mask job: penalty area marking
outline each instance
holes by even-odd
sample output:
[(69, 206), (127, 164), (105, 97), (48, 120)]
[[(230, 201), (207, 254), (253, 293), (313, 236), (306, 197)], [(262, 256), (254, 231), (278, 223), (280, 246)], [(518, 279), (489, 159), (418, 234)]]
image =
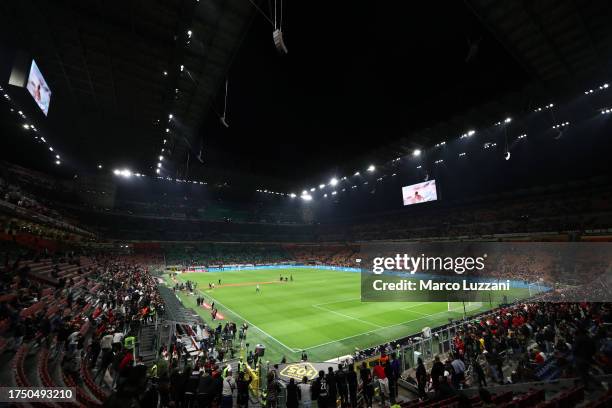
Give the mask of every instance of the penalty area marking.
[(355, 298), (344, 299), (335, 301), (320, 303), (313, 305), (311, 305), (315, 307), (322, 306), (332, 304), (347, 302), (357, 300), (361, 300), (361, 298), (359, 297), (353, 297)]
[(383, 326), (364, 320), (344, 314), (333, 310), (328, 309), (318, 305), (311, 305), (314, 307), (318, 309), (326, 312), (331, 313), (350, 319), (366, 324), (380, 328), (383, 328)]
[(413, 313), (421, 314), (426, 315), (426, 314), (414, 311), (415, 310), (410, 310), (424, 305), (427, 305), (431, 302), (421, 302), (423, 303), (418, 303), (415, 305), (408, 306), (400, 309), (401, 310), (409, 310)]
[(384, 329), (400, 326), (409, 323), (438, 315), (449, 313), (448, 311), (443, 311), (437, 313), (425, 315), (421, 317), (414, 319), (387, 326), (383, 326), (379, 328), (353, 335), (338, 339), (336, 339), (310, 347), (299, 349), (302, 350), (311, 350), (317, 348), (334, 343), (340, 342), (346, 340), (361, 336), (366, 335), (377, 332)]
[(411, 311), (409, 309), (427, 304), (431, 302), (420, 303), (416, 305), (415, 304), (402, 309), (424, 316), (388, 326), (382, 326), (327, 309), (319, 306), (323, 305), (344, 302), (360, 299), (362, 298), (353, 298), (330, 302), (312, 305), (314, 307), (327, 312), (334, 313), (353, 320), (357, 320), (377, 327), (378, 328), (342, 338), (333, 340), (309, 347), (292, 348), (286, 345), (282, 342), (249, 321), (242, 316), (215, 299), (208, 293), (205, 293), (198, 289), (201, 294), (208, 296), (214, 299), (216, 303), (220, 305), (234, 315), (243, 320), (269, 338), (286, 349), (294, 353), (304, 350), (310, 350), (334, 343), (365, 335), (367, 335), (389, 328), (400, 326), (409, 323), (438, 315), (449, 313), (448, 311), (444, 311), (432, 314), (424, 314), (419, 312)]

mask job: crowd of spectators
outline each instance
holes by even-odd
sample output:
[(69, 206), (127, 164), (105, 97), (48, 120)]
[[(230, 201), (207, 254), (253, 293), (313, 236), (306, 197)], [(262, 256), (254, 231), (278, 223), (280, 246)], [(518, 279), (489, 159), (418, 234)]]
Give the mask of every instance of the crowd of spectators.
[[(142, 216), (230, 222), (261, 223), (295, 224), (299, 222), (298, 211), (274, 205), (264, 205), (260, 202), (242, 203), (236, 201), (219, 199), (215, 200), (200, 198), (196, 196), (181, 196), (177, 197), (167, 196), (157, 196), (148, 201), (137, 201), (141, 197), (134, 197), (134, 200), (119, 200), (111, 211), (117, 214), (137, 215)], [(93, 208), (91, 210), (107, 212), (111, 209)]]
[[(31, 253), (12, 260), (7, 256), (2, 272), (2, 293), (15, 295), (2, 298), (0, 309), (3, 337), (13, 341), (7, 348), (16, 349), (23, 344), (35, 344), (52, 349), (51, 358), (60, 359), (63, 371), (77, 381), (84, 364), (90, 370), (97, 384), (115, 391), (106, 404), (113, 406), (137, 400), (144, 404), (158, 399), (163, 407), (198, 400), (207, 407), (213, 403), (230, 407), (237, 399), (248, 405), (248, 385), (251, 380), (240, 362), (236, 373), (227, 362), (236, 359), (236, 344), (245, 340), (247, 328), (229, 322), (183, 327), (159, 353), (160, 358), (149, 372), (133, 351), (139, 326), (152, 320), (165, 309), (155, 280), (141, 264), (121, 258), (106, 256), (90, 257), (88, 264), (80, 265), (85, 258), (71, 252), (53, 254)], [(612, 310), (609, 304), (587, 303), (525, 303), (502, 308), (462, 324), (452, 342), (452, 353), (434, 358), (432, 366), (419, 361), (408, 381), (413, 381), (422, 398), (446, 399), (465, 388), (571, 377), (579, 377), (586, 388), (600, 387), (593, 374), (610, 374), (612, 353)], [(347, 406), (363, 397), (368, 405), (375, 394), (385, 402), (396, 403), (399, 373), (395, 356), (408, 339), (357, 353), (352, 360), (337, 369), (320, 375), (314, 382), (289, 383), (285, 391), (287, 403), (339, 399)], [(48, 259), (51, 265), (75, 264), (80, 270), (76, 276), (51, 288), (29, 278), (29, 265)], [(275, 389), (277, 379), (273, 371), (267, 382), (267, 399), (273, 407), (280, 391)], [(384, 358), (372, 367), (362, 366), (362, 361), (380, 354)], [(197, 353), (190, 350), (180, 334), (195, 339)], [(250, 354), (245, 361), (256, 365), (256, 356)], [(325, 256), (343, 251), (338, 247)], [(50, 274), (61, 272), (52, 267)], [(45, 307), (32, 307), (42, 303)]]
[(35, 212), (52, 218), (61, 219), (63, 216), (53, 209), (49, 208), (40, 202), (36, 198), (25, 193), (19, 186), (7, 183), (7, 181), (0, 177), (0, 198), (9, 203)]
[(129, 378), (129, 387), (123, 387), (110, 397), (105, 406), (110, 407), (116, 407), (131, 406), (125, 404), (140, 404), (136, 406), (181, 407), (206, 407), (217, 406), (231, 408), (234, 404), (235, 395), (242, 406), (246, 406), (249, 400), (249, 391), (248, 386), (253, 379), (242, 370), (233, 375), (231, 367), (223, 364), (213, 358), (199, 359), (193, 366), (191, 360), (180, 369), (171, 367), (163, 361), (158, 362), (149, 373), (150, 382), (143, 380), (147, 373), (145, 368), (136, 367), (134, 378)]
[(536, 193), (518, 198), (512, 196), (483, 199), (470, 203), (442, 203), (438, 205), (412, 208), (386, 213), (372, 213), (359, 218), (345, 218), (341, 220), (327, 219), (317, 231), (318, 235), (332, 241), (344, 240), (348, 241), (431, 238), (436, 237), (477, 237), (497, 234), (584, 231), (595, 229), (607, 229), (612, 227), (612, 215), (609, 205), (612, 193), (609, 189), (569, 194), (565, 191), (553, 194)]
[(445, 399), (468, 387), (485, 387), (497, 384), (514, 384), (537, 381), (549, 381), (565, 378), (578, 377), (586, 390), (604, 386), (595, 379), (595, 375), (612, 374), (612, 311), (610, 304), (596, 303), (527, 303), (502, 308), (463, 325), (452, 340), (452, 352), (445, 356), (436, 355), (432, 365), (427, 369), (421, 360), (409, 379), (417, 386), (421, 397), (425, 399), (427, 391), (432, 391), (436, 399)]
[[(320, 407), (336, 407), (339, 400), (343, 407), (357, 407), (363, 399), (367, 407), (372, 407), (375, 393), (379, 393), (383, 406), (387, 403), (393, 404), (399, 401), (398, 382), (401, 373), (400, 362), (395, 354), (384, 355), (370, 366), (364, 362), (356, 365), (351, 362), (339, 364), (336, 370), (332, 367), (318, 373), (317, 378), (311, 379), (305, 377), (300, 381), (291, 378), (287, 383), (281, 381), (279, 364), (268, 365), (263, 371), (249, 369), (246, 365), (259, 368), (257, 351), (249, 353), (245, 363), (241, 357), (225, 354), (224, 350), (234, 341), (244, 344), (248, 327), (242, 326), (237, 331), (234, 324), (228, 322), (223, 325), (219, 323), (215, 329), (205, 325), (196, 325), (182, 328), (186, 334), (197, 338), (200, 342), (195, 351), (188, 351), (184, 341), (174, 337), (169, 348), (163, 346), (159, 353), (160, 358), (148, 372), (155, 384), (154, 392), (144, 391), (139, 401), (156, 404), (159, 400), (160, 406), (211, 407), (247, 407), (254, 400), (248, 388), (260, 372), (265, 375), (260, 396), (266, 406), (277, 407), (282, 403), (289, 408), (309, 407), (315, 402)], [(108, 401), (118, 405), (121, 397), (124, 403), (128, 398), (120, 392)], [(307, 361), (307, 355), (303, 352), (302, 361)]]
[[(121, 348), (123, 337), (129, 338), (129, 333), (135, 336), (139, 326), (143, 323), (152, 323), (158, 314), (163, 315), (164, 311), (164, 304), (157, 288), (157, 282), (143, 266), (110, 259), (105, 261), (104, 270), (99, 276), (96, 305), (90, 319), (95, 322), (91, 342), (92, 353), (91, 357), (92, 365), (96, 362), (97, 374), (103, 374), (112, 361), (118, 362), (120, 357), (133, 361), (135, 357), (131, 353), (132, 346), (128, 342)], [(122, 371), (128, 362), (122, 359), (124, 365), (110, 368), (114, 371), (114, 377), (115, 383), (120, 376), (127, 376), (127, 373)]]
[[(353, 362), (338, 364), (336, 369), (330, 365), (327, 370), (320, 370), (314, 380), (310, 381), (306, 376), (298, 383), (291, 377), (286, 387), (286, 404), (288, 408), (309, 407), (315, 401), (318, 407), (337, 407), (339, 402), (342, 407), (356, 407), (362, 405), (372, 408), (375, 394), (380, 400), (381, 406), (394, 405), (400, 401), (398, 389), (398, 381), (400, 377), (401, 365), (399, 360), (395, 354), (388, 356), (383, 353), (371, 366), (363, 362), (357, 366)], [(276, 406), (277, 392), (275, 392), (277, 371), (273, 370), (268, 374), (267, 403)]]
[[(241, 205), (231, 202), (204, 202), (168, 197), (160, 204), (117, 200), (116, 208), (103, 211), (92, 210), (89, 205), (75, 206), (73, 201), (68, 207), (28, 193), (20, 186), (0, 180), (0, 198), (19, 207), (26, 208), (60, 221), (67, 228), (75, 223), (71, 220), (77, 218), (80, 225), (90, 225), (98, 232), (115, 239), (153, 239), (173, 241), (202, 240), (277, 242), (345, 242), (442, 237), (474, 237), (513, 233), (581, 233), (592, 230), (605, 230), (612, 227), (612, 214), (607, 204), (612, 194), (607, 189), (582, 192), (578, 194), (535, 192), (524, 197), (485, 197), (466, 203), (446, 203), (410, 208), (387, 213), (375, 212), (362, 216), (356, 215), (318, 218), (316, 212), (311, 211), (310, 221), (294, 222), (287, 226), (282, 217), (266, 217), (276, 210), (259, 205)], [(233, 217), (233, 211), (242, 215)], [(121, 228), (109, 228), (118, 224)]]
[[(182, 406), (196, 400), (203, 406), (232, 407), (235, 397), (239, 406), (247, 406), (250, 379), (241, 359), (235, 374), (227, 361), (236, 359), (236, 344), (245, 341), (248, 326), (216, 322), (179, 328), (168, 344), (158, 350), (160, 358), (149, 372), (135, 353), (139, 328), (165, 312), (156, 281), (137, 256), (84, 256), (76, 251), (46, 252), (16, 246), (14, 240), (3, 239), (1, 249), (6, 251), (0, 271), (0, 349), (19, 350), (25, 345), (48, 349), (50, 359), (60, 361), (63, 372), (79, 384), (83, 368), (90, 371), (96, 384), (113, 392), (107, 406), (132, 405), (135, 401), (144, 406)], [(584, 299), (595, 294), (605, 300), (611, 291), (604, 281), (591, 281), (581, 286), (560, 285), (533, 302), (504, 307), (463, 324), (452, 341), (452, 352), (428, 362), (418, 361), (407, 381), (413, 382), (421, 398), (445, 399), (471, 387), (578, 377), (586, 389), (601, 387), (594, 374), (612, 374), (612, 311), (609, 303), (566, 302), (572, 299)], [(612, 227), (612, 214), (608, 209), (609, 192), (596, 196), (543, 197), (507, 203), (492, 210), (488, 204), (473, 204), (440, 210), (418, 209), (414, 216), (379, 215), (375, 218), (338, 225), (265, 226), (245, 223), (189, 223), (173, 219), (155, 220), (155, 226), (145, 217), (122, 216), (121, 227), (112, 226), (113, 213), (99, 219), (103, 225), (131, 238), (134, 230), (149, 240), (159, 232), (164, 238), (199, 239), (205, 236), (252, 240), (288, 242), (331, 240), (343, 241), (441, 236), (472, 236), (511, 232), (583, 230)], [(383, 402), (395, 403), (400, 375), (396, 354), (399, 348), (416, 340), (409, 338), (367, 350), (358, 351), (349, 363), (319, 374), (315, 381), (290, 382), (286, 389), (287, 406), (294, 407), (315, 401), (326, 406), (339, 399), (344, 406), (355, 405), (359, 394), (370, 407), (376, 389)], [(262, 264), (285, 262), (353, 267), (358, 248), (352, 245), (169, 244), (162, 248), (165, 264), (197, 265)], [(531, 282), (536, 274), (544, 282), (558, 283), (560, 277), (552, 274), (557, 262), (547, 253), (530, 251), (509, 254), (498, 262), (519, 265), (516, 269), (503, 271), (503, 277)], [(9, 237), (28, 235), (56, 241), (67, 241), (79, 232), (10, 215), (0, 215), (0, 232)], [(66, 217), (19, 187), (0, 179), (0, 201), (65, 223)], [(266, 401), (271, 408), (277, 406), (279, 395), (277, 373), (272, 369), (267, 380)], [(583, 281), (589, 269), (582, 264), (583, 275), (561, 276)], [(362, 362), (378, 355), (382, 356), (372, 368)], [(34, 267), (43, 269), (48, 280), (40, 280)], [(256, 353), (244, 357), (249, 364), (257, 364)], [(595, 256), (591, 261), (604, 265), (605, 261)], [(184, 337), (195, 340), (195, 344), (185, 343)], [(158, 252), (156, 262), (163, 263)], [(205, 303), (198, 297), (198, 307)]]
[[(473, 270), (469, 276), (478, 276), (504, 281), (508, 279), (532, 287), (534, 293), (555, 289), (554, 293), (561, 294), (558, 300), (564, 300), (563, 296), (574, 295), (570, 298), (574, 301), (589, 300), (607, 301), (609, 298), (605, 293), (611, 283), (603, 281), (610, 259), (610, 254), (600, 252), (596, 246), (561, 247), (553, 244), (516, 243), (486, 249), (497, 251), (488, 252), (486, 268), (481, 271)], [(158, 251), (163, 252), (167, 265), (180, 265), (185, 269), (196, 266), (211, 267), (234, 265), (266, 265), (284, 263), (346, 267), (359, 267), (355, 260), (364, 256), (357, 245), (343, 244), (314, 245), (306, 244), (275, 245), (271, 244), (209, 244), (196, 245), (166, 244), (160, 246)], [(590, 292), (585, 289), (580, 292), (577, 288), (596, 281), (597, 283)], [(394, 257), (397, 250), (392, 248), (388, 254), (382, 253), (377, 255)], [(454, 271), (449, 271), (448, 275), (455, 276)], [(575, 297), (580, 293), (584, 293), (583, 297)], [(598, 297), (588, 296), (599, 293)], [(427, 254), (435, 257), (436, 253)]]
[(296, 245), (286, 246), (286, 250), (290, 255), (292, 260), (299, 263), (308, 264), (315, 264), (335, 266), (355, 266), (355, 255), (359, 250), (357, 246), (347, 245), (337, 245), (332, 244), (328, 245)]
[(177, 245), (169, 244), (163, 245), (162, 249), (166, 257), (166, 261), (168, 265), (181, 265), (185, 267), (206, 265), (207, 266), (216, 266), (238, 264), (244, 265), (248, 264), (255, 265), (279, 263), (289, 261), (290, 257), (281, 245), (269, 244), (265, 245), (241, 244), (216, 244), (210, 243), (208, 244)]
[[(215, 321), (214, 316), (210, 324), (204, 323), (196, 324), (172, 323), (174, 329), (168, 343), (161, 346), (158, 351), (158, 358), (149, 369), (148, 374), (149, 382), (119, 390), (107, 401), (107, 406), (121, 406), (126, 403), (136, 401), (142, 406), (183, 407), (230, 407), (237, 406), (246, 407), (250, 401), (249, 386), (256, 375), (246, 369), (246, 363), (255, 368), (258, 364), (258, 355), (251, 350), (244, 358), (238, 352), (247, 342), (248, 324), (237, 325), (229, 321)], [(185, 291), (195, 296), (196, 285), (192, 282), (188, 281), (174, 286), (174, 291)], [(206, 306), (215, 311), (214, 302), (202, 296), (197, 296), (197, 305), (202, 308), (205, 302), (212, 302)], [(140, 393), (134, 392), (137, 387)]]
[[(41, 187), (40, 176), (8, 166), (11, 183), (0, 177), (0, 200), (4, 201), (63, 222), (67, 229), (77, 218), (80, 225), (89, 225), (106, 236), (118, 239), (153, 239), (173, 241), (198, 240), (277, 242), (345, 242), (442, 237), (474, 237), (513, 233), (581, 233), (592, 230), (609, 230), (612, 226), (612, 213), (609, 207), (612, 191), (601, 182), (586, 183), (554, 188), (535, 188), (529, 191), (517, 191), (498, 195), (482, 196), (454, 202), (447, 201), (386, 212), (380, 211), (343, 211), (320, 213), (310, 208), (308, 217), (301, 217), (297, 208), (283, 209), (275, 204), (259, 201), (239, 202), (231, 198), (209, 198), (167, 194), (153, 197), (149, 200), (141, 200), (142, 194), (118, 190), (112, 208), (92, 209), (89, 203), (78, 203), (78, 197), (58, 192), (60, 183), (47, 177)], [(79, 187), (76, 183), (72, 190), (77, 191)], [(121, 225), (110, 229), (109, 225)]]
[(13, 236), (22, 233), (26, 233), (34, 236), (58, 241), (79, 240), (84, 237), (91, 238), (92, 234), (77, 227), (73, 221), (63, 213), (55, 209), (51, 201), (25, 191), (17, 184), (10, 184), (0, 176), (0, 232)]
[(0, 234), (4, 234), (5, 237), (13, 237), (26, 235), (38, 239), (66, 242), (74, 242), (78, 241), (82, 242), (87, 239), (91, 239), (91, 236), (84, 236), (82, 232), (57, 226), (50, 224), (33, 221), (23, 218), (0, 214)]
[(358, 251), (357, 246), (347, 245), (312, 245), (250, 244), (192, 244), (188, 245), (178, 244), (164, 244), (158, 249), (164, 252), (166, 263), (170, 265), (181, 265), (186, 268), (193, 266), (251, 265), (268, 265), (278, 263), (295, 263), (308, 265), (355, 266), (355, 255)]
[[(135, 353), (138, 331), (142, 324), (152, 323), (157, 314), (164, 314), (164, 305), (157, 288), (157, 282), (142, 265), (123, 261), (108, 255), (84, 257), (72, 252), (54, 253), (7, 250), (1, 270), (0, 327), (2, 350), (21, 350), (22, 348), (48, 350), (44, 355), (60, 365), (63, 375), (78, 384), (83, 385), (82, 370), (93, 370), (96, 382), (109, 389), (120, 389), (133, 383), (133, 375), (140, 370), (140, 363)], [(44, 273), (50, 280), (42, 282), (38, 278)], [(64, 269), (74, 271), (68, 279), (65, 274)]]
[[(66, 238), (69, 233), (89, 236), (92, 234), (76, 226), (76, 222), (67, 213), (56, 208), (56, 202), (48, 198), (47, 191), (41, 192), (36, 189), (36, 193), (32, 193), (24, 189), (21, 184), (12, 184), (0, 177), (0, 208), (3, 212), (13, 216), (12, 221), (15, 225), (18, 221), (15, 216), (25, 217), (30, 219), (34, 218), (38, 224), (45, 224), (45, 231), (53, 229), (63, 231), (65, 237), (53, 236), (54, 239)], [(39, 225), (39, 231), (43, 230), (43, 226)], [(33, 228), (31, 222), (29, 227)], [(24, 185), (31, 187), (31, 184)]]

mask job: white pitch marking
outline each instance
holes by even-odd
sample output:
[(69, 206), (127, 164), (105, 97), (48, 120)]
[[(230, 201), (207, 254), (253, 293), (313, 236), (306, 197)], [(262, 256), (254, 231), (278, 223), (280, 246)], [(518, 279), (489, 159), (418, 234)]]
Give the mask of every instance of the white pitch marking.
[[(429, 304), (429, 302), (422, 302), (424, 303), (419, 303), (415, 305), (408, 306), (400, 309), (401, 310), (409, 310), (413, 308), (419, 307), (420, 306)], [(417, 312), (412, 311), (415, 313)]]
[(318, 305), (311, 305), (316, 308), (327, 312), (336, 314), (337, 315), (364, 323), (373, 326), (380, 328), (383, 328), (383, 326), (364, 320), (344, 314), (333, 310), (328, 309)]
[(357, 300), (361, 300), (361, 298), (359, 297), (354, 297), (356, 298), (352, 298), (334, 301), (321, 303), (313, 305), (314, 307), (327, 305), (331, 304), (347, 302)]
[(303, 349), (304, 350), (309, 350), (327, 345), (338, 342), (346, 340), (360, 336), (373, 333), (381, 330), (398, 326), (404, 325), (408, 323), (425, 319), (434, 316), (448, 313), (448, 311), (444, 311), (436, 313), (427, 315), (419, 318), (406, 321), (392, 325), (379, 328), (353, 335), (323, 343)]
[[(220, 305), (227, 310), (232, 313), (239, 318), (243, 320), (248, 323), (249, 327), (253, 327), (261, 332), (265, 335), (269, 337), (283, 347), (290, 351), (295, 353), (301, 351), (301, 349), (294, 349), (289, 347), (254, 324), (229, 308), (219, 301), (208, 294), (206, 296), (210, 297), (215, 303)], [(198, 290), (203, 296), (205, 294), (199, 290)]]

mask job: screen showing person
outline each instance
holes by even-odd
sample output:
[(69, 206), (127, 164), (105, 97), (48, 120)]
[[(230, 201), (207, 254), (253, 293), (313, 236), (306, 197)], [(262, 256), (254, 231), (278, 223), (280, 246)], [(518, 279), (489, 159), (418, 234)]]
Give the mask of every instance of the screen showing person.
[(51, 96), (51, 91), (34, 60), (32, 62), (28, 78), (27, 89), (34, 99), (39, 108), (47, 115), (49, 108)]
[(425, 182), (402, 187), (403, 202), (404, 206), (437, 200), (437, 193), (435, 180), (430, 180)]

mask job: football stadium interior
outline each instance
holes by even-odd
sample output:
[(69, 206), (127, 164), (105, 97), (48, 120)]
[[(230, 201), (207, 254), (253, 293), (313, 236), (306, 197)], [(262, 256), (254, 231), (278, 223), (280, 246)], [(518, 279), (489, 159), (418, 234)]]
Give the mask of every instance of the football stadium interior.
[(82, 1), (4, 0), (0, 8), (0, 406), (49, 407), (301, 408), (612, 407), (612, 342), (612, 2), (602, 0), (371, 2), (318, 2), (271, 0), (134, 0)]

